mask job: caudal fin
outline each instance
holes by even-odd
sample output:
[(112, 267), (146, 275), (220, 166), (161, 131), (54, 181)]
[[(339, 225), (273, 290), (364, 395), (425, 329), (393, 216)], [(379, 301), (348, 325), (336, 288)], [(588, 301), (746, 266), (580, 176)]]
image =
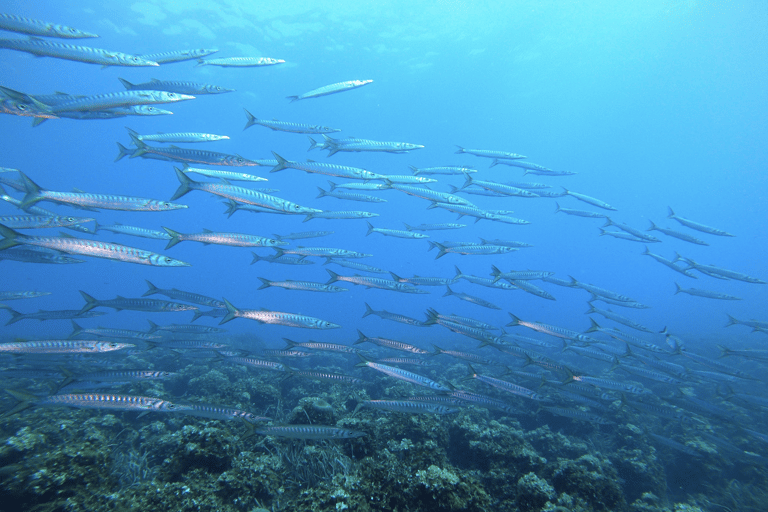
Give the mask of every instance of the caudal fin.
[(244, 131), (248, 128), (256, 124), (257, 118), (251, 114), (246, 108), (243, 109), (247, 117), (247, 122), (243, 130)]

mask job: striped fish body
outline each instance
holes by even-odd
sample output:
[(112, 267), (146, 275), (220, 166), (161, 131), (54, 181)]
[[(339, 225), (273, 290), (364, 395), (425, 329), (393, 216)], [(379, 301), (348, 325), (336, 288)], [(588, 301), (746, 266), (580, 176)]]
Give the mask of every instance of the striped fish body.
[(129, 90), (153, 90), (193, 95), (218, 94), (230, 92), (234, 92), (234, 90), (225, 88), (219, 86), (180, 81), (162, 81), (157, 79), (153, 79), (149, 82), (138, 84), (133, 84), (121, 78), (119, 78), (124, 87)]
[(91, 218), (70, 217), (54, 216), (55, 217), (41, 216), (6, 216), (0, 218), (0, 224), (1, 224), (13, 229), (36, 229), (60, 227), (66, 227), (96, 221)]
[(296, 240), (301, 239), (321, 237), (330, 235), (334, 233), (333, 231), (308, 231), (304, 232), (292, 233), (288, 235), (273, 235), (276, 239), (283, 240)]
[(288, 370), (287, 366), (285, 364), (251, 357), (228, 357), (227, 360), (235, 363), (260, 369), (265, 369), (273, 371), (279, 371), (284, 372)]
[(194, 96), (180, 94), (171, 92), (157, 91), (151, 91), (132, 90), (114, 93), (77, 97), (70, 101), (51, 107), (52, 112), (90, 111), (133, 106), (166, 103), (194, 99)]
[(436, 167), (426, 168), (417, 168), (413, 166), (409, 166), (415, 176), (420, 174), (433, 175), (460, 175), (477, 172), (477, 170), (472, 168), (453, 166)]
[(430, 293), (416, 288), (406, 283), (403, 283), (392, 280), (359, 275), (351, 276), (342, 276), (326, 269), (331, 277), (326, 284), (329, 284), (338, 280), (349, 282), (355, 285), (361, 285), (367, 287), (406, 293), (425, 294)]
[(166, 371), (148, 370), (106, 370), (108, 371), (94, 372), (77, 376), (77, 380), (107, 382), (116, 381), (121, 382), (157, 380), (167, 380), (175, 377), (180, 374)]
[[(136, 135), (139, 140), (145, 141), (165, 143), (187, 143), (210, 142), (229, 139), (231, 137), (224, 135), (219, 135), (206, 133), (188, 132), (174, 132), (172, 133), (161, 133), (149, 135)], [(262, 179), (258, 181), (267, 181)]]
[(479, 297), (474, 296), (461, 292), (455, 292), (448, 287), (447, 288), (447, 292), (442, 296), (454, 296), (462, 300), (484, 307), (491, 309), (500, 310), (501, 308), (494, 304)]
[(525, 156), (509, 152), (491, 150), (471, 149), (467, 149), (457, 145), (458, 149), (455, 153), (458, 154), (470, 154), (475, 156), (498, 159), (500, 160), (505, 159), (515, 160), (520, 159), (525, 159)]
[(104, 226), (97, 224), (95, 228), (95, 232), (102, 230), (109, 231), (113, 233), (140, 237), (144, 238), (165, 240), (169, 240), (171, 237), (165, 231), (152, 230), (144, 228), (132, 226), (124, 225), (118, 223), (108, 226)]
[(206, 245), (210, 244), (240, 247), (274, 247), (280, 245), (287, 245), (287, 242), (283, 242), (258, 236), (239, 233), (215, 232), (207, 230), (201, 233), (194, 233), (186, 234), (177, 232), (165, 227), (164, 228), (171, 238), (166, 247), (166, 250), (182, 241), (194, 241), (202, 243)]
[(328, 180), (332, 191), (336, 189), (362, 190), (366, 191), (385, 190), (392, 188), (392, 186), (388, 184), (372, 183), (351, 183), (337, 184)]
[(359, 351), (354, 347), (337, 344), (321, 342), (312, 342), (314, 341), (300, 343), (289, 340), (286, 338), (282, 338), (288, 343), (287, 348), (292, 348), (297, 347), (320, 351), (324, 351), (346, 353), (356, 353)]
[(289, 254), (294, 254), (302, 256), (309, 256), (324, 257), (337, 258), (341, 257), (346, 258), (364, 258), (372, 256), (371, 254), (362, 253), (354, 251), (337, 248), (309, 247), (298, 246), (296, 249), (274, 249), (278, 251), (278, 255)]
[(198, 309), (197, 306), (162, 300), (155, 299), (135, 298), (126, 298), (118, 295), (115, 299), (103, 300), (96, 299), (86, 293), (81, 291), (86, 303), (82, 310), (84, 312), (88, 311), (96, 307), (107, 307), (115, 309), (116, 311), (129, 310), (151, 312), (178, 312)]
[(471, 202), (457, 195), (436, 191), (423, 187), (414, 186), (405, 184), (393, 184), (392, 188), (411, 195), (439, 203), (445, 203), (453, 205), (464, 205), (472, 208), (476, 208)]
[(169, 267), (188, 266), (190, 264), (148, 251), (113, 243), (107, 243), (91, 240), (67, 237), (26, 236), (16, 232), (0, 224), (0, 233), (5, 237), (0, 243), (0, 250), (20, 244), (30, 245), (52, 249), (70, 254), (75, 254), (146, 265)]
[(320, 381), (334, 384), (338, 383), (350, 385), (358, 385), (365, 384), (363, 380), (353, 377), (341, 374), (331, 373), (319, 371), (307, 370), (294, 370), (292, 375), (304, 377)]
[(67, 26), (28, 18), (6, 13), (0, 13), (0, 29), (35, 36), (54, 37), (68, 39), (100, 37), (98, 35)]
[(41, 122), (46, 119), (54, 119), (59, 117), (51, 111), (50, 107), (30, 96), (4, 87), (0, 87), (0, 113), (3, 113), (25, 117), (36, 117), (35, 122)]
[(455, 278), (425, 277), (417, 276), (405, 278), (399, 276), (390, 271), (390, 274), (394, 280), (398, 282), (411, 284), (419, 286), (447, 286), (455, 283), (459, 279)]
[(94, 393), (92, 394), (66, 394), (49, 396), (38, 401), (38, 405), (57, 406), (67, 406), (79, 408), (90, 408), (108, 410), (129, 410), (152, 412), (182, 412), (190, 407), (169, 402), (160, 398), (129, 395), (99, 394)]
[(509, 282), (516, 287), (526, 292), (548, 300), (556, 300), (556, 298), (545, 290), (531, 283), (527, 280), (510, 280)]
[(508, 160), (502, 159), (494, 159), (490, 167), (500, 164), (526, 169), (542, 171), (547, 172), (552, 172), (552, 170), (543, 166), (534, 163), (519, 159)]
[(460, 409), (445, 406), (440, 404), (425, 402), (405, 400), (368, 400), (360, 402), (358, 407), (370, 408), (374, 409), (411, 414), (436, 414), (443, 415), (456, 413)]
[(105, 312), (90, 311), (86, 312), (79, 310), (54, 310), (50, 311), (46, 310), (40, 310), (34, 313), (19, 313), (11, 309), (8, 309), (12, 316), (5, 324), (8, 325), (18, 322), (18, 321), (30, 319), (42, 321), (51, 320), (63, 320), (77, 318), (90, 318), (105, 315)]
[(312, 134), (316, 134), (331, 133), (341, 131), (340, 129), (336, 129), (324, 126), (304, 124), (280, 121), (274, 119), (272, 120), (259, 119), (253, 116), (249, 111), (244, 109), (248, 120), (244, 130), (254, 125), (260, 125), (271, 129), (275, 131), (281, 131), (293, 133)]
[[(334, 139), (333, 142), (329, 140), (325, 149), (329, 149), (329, 157), (340, 151), (349, 152), (375, 152), (404, 153), (416, 149), (422, 148), (425, 146), (415, 144), (400, 142), (388, 142), (368, 140), (356, 139), (349, 141), (338, 141)], [(415, 180), (421, 182), (421, 180)]]
[(273, 151), (273, 155), (277, 158), (278, 164), (269, 172), (276, 172), (287, 168), (291, 168), (311, 173), (354, 179), (368, 180), (379, 179), (379, 175), (361, 168), (352, 167), (313, 161), (301, 162), (288, 161)]
[(348, 290), (344, 288), (320, 283), (301, 281), (288, 280), (282, 281), (272, 281), (259, 277), (263, 284), (257, 289), (262, 289), (272, 287), (278, 287), (291, 290), (321, 292), (343, 292)]
[(368, 337), (358, 330), (359, 339), (354, 343), (357, 344), (367, 342), (380, 346), (417, 354), (424, 354), (422, 355), (430, 354), (430, 352), (410, 344), (385, 338), (377, 337)]
[(285, 60), (272, 58), (260, 57), (230, 57), (231, 58), (208, 59), (210, 60), (198, 59), (197, 66), (210, 65), (225, 67), (256, 67), (273, 65), (285, 63)]
[(435, 179), (428, 178), (410, 175), (380, 175), (379, 179), (380, 179), (388, 183), (396, 184), (424, 184), (436, 182), (438, 181)]
[(90, 340), (45, 340), (43, 341), (36, 341), (5, 343), (0, 344), (0, 353), (21, 354), (97, 354), (104, 353), (136, 347), (134, 344), (126, 343), (106, 342)]
[(0, 260), (6, 260), (19, 261), (31, 263), (56, 264), (67, 264), (84, 263), (85, 261), (61, 255), (58, 251), (49, 250), (40, 247), (28, 246), (17, 246), (0, 251)]
[(609, 319), (637, 330), (649, 333), (653, 333), (655, 332), (630, 319), (609, 310), (604, 310), (591, 306), (587, 314), (597, 313)]
[(556, 203), (556, 208), (555, 213), (561, 212), (569, 215), (590, 218), (608, 218), (607, 214), (603, 214), (596, 212), (586, 211), (560, 207), (559, 203)]
[(306, 218), (301, 222), (306, 222), (315, 218), (328, 219), (359, 219), (376, 217), (380, 214), (363, 211), (321, 211), (307, 214)]
[(152, 333), (158, 331), (164, 331), (176, 333), (193, 334), (221, 333), (227, 331), (224, 329), (215, 327), (207, 326), (184, 324), (173, 324), (160, 326), (148, 320), (150, 327), (147, 333)]
[(684, 289), (680, 287), (677, 283), (675, 283), (677, 288), (675, 294), (681, 293), (685, 293), (693, 296), (697, 296), (706, 298), (722, 300), (743, 300), (739, 297), (713, 291), (694, 288)]
[(0, 291), (0, 301), (14, 300), (21, 299), (29, 299), (43, 296), (50, 295), (51, 292), (24, 291), (23, 291)]
[(224, 302), (210, 297), (195, 293), (179, 290), (175, 288), (171, 289), (162, 289), (155, 287), (152, 283), (147, 280), (145, 280), (149, 288), (142, 296), (144, 297), (156, 294), (164, 295), (171, 299), (194, 303), (215, 308), (225, 308)]
[(725, 231), (702, 224), (676, 215), (672, 209), (668, 208), (669, 212), (668, 217), (674, 219), (684, 226), (703, 232), (719, 236), (728, 236), (732, 237), (735, 236)]
[(316, 425), (278, 425), (276, 426), (262, 427), (255, 430), (255, 432), (264, 435), (274, 436), (295, 439), (313, 440), (322, 439), (349, 439), (362, 437), (368, 435), (364, 432), (330, 426)]
[(507, 196), (528, 197), (530, 198), (539, 197), (538, 195), (527, 190), (505, 184), (479, 180), (474, 180), (469, 174), (466, 178), (466, 182), (462, 188), (472, 185), (476, 185), (493, 192)]
[(327, 191), (319, 187), (317, 187), (319, 191), (317, 198), (326, 197), (332, 197), (344, 200), (351, 200), (363, 202), (369, 202), (378, 203), (387, 202), (387, 200), (373, 196), (364, 194), (346, 192), (339, 190), (335, 190)]
[(222, 153), (202, 150), (182, 148), (173, 145), (168, 147), (149, 146), (131, 134), (131, 138), (138, 149), (129, 157), (134, 158), (138, 156), (151, 155), (184, 163), (191, 163), (213, 165), (242, 167), (243, 166), (259, 166), (257, 162), (246, 159), (238, 155), (233, 155)]
[(165, 64), (202, 58), (217, 52), (217, 49), (194, 49), (192, 50), (181, 50), (139, 55), (141, 58), (161, 64)]
[(606, 223), (603, 227), (611, 226), (615, 226), (624, 231), (635, 236), (635, 237), (640, 238), (649, 242), (660, 242), (661, 240), (642, 231), (627, 225), (623, 223), (617, 223), (613, 221), (610, 217), (607, 217)]
[(316, 318), (307, 316), (283, 312), (264, 310), (255, 310), (237, 309), (225, 299), (224, 301), (227, 308), (227, 315), (221, 320), (220, 324), (225, 323), (235, 318), (244, 318), (267, 324), (283, 325), (293, 327), (317, 329), (328, 329), (339, 328), (342, 326)]
[(472, 377), (480, 381), (497, 388), (515, 395), (520, 396), (534, 400), (539, 401), (543, 399), (543, 396), (529, 389), (504, 380), (482, 375), (472, 372)]
[(288, 98), (291, 102), (305, 99), (313, 98), (346, 91), (366, 85), (373, 82), (373, 80), (354, 80), (350, 81), (341, 82), (328, 85), (312, 90), (297, 96), (289, 96)]
[(210, 169), (205, 169), (189, 167), (187, 166), (182, 171), (186, 173), (190, 172), (214, 178), (223, 179), (229, 181), (240, 181), (255, 182), (268, 181), (267, 179), (255, 175), (233, 171), (229, 171)]
[(221, 407), (216, 405), (204, 404), (184, 404), (190, 408), (180, 411), (187, 415), (201, 417), (225, 421), (232, 420), (242, 420), (252, 424), (271, 420), (270, 418), (258, 416), (253, 413), (233, 408)]
[(104, 66), (159, 66), (156, 62), (149, 61), (137, 56), (95, 48), (72, 45), (34, 38), (28, 39), (0, 39), (0, 47), (29, 53), (34, 55), (51, 57), (87, 63), (98, 64)]
[(704, 241), (692, 236), (691, 235), (667, 228), (657, 226), (653, 221), (649, 221), (651, 222), (651, 227), (647, 230), (650, 231), (655, 230), (672, 237), (676, 238), (695, 244), (708, 246), (709, 244)]
[(623, 302), (637, 302), (630, 298), (608, 290), (586, 283), (580, 282), (571, 276), (571, 286), (579, 287), (601, 297), (606, 297), (613, 300)]
[(463, 224), (449, 223), (443, 223), (441, 224), (421, 224), (417, 226), (412, 226), (405, 224), (407, 230), (412, 231), (425, 231), (436, 230), (459, 229), (467, 226)]
[(574, 197), (582, 201), (604, 209), (611, 210), (617, 210), (617, 209), (602, 201), (593, 197), (571, 191), (563, 187), (565, 193)]
[(511, 313), (508, 314), (512, 317), (512, 321), (506, 326), (514, 326), (521, 325), (529, 328), (535, 331), (564, 339), (570, 339), (588, 342), (591, 343), (596, 343), (596, 340), (576, 331), (557, 326), (554, 326), (537, 322), (523, 321)]
[(437, 391), (450, 392), (451, 390), (445, 386), (433, 380), (418, 374), (394, 367), (370, 361), (365, 361), (357, 364), (357, 366), (366, 366), (381, 372), (388, 376), (414, 384), (432, 389)]
[(414, 239), (422, 239), (429, 238), (429, 236), (424, 234), (414, 232), (406, 230), (397, 230), (381, 228), (377, 228), (373, 227), (369, 222), (368, 225), (368, 231), (365, 236), (367, 236), (372, 233), (379, 233), (383, 235), (388, 236), (399, 238)]
[(463, 255), (488, 255), (503, 254), (516, 251), (519, 249), (505, 246), (487, 245), (457, 246), (458, 247), (446, 247), (438, 243), (434, 243), (440, 250), (435, 259), (437, 259), (448, 253), (451, 253)]
[(187, 208), (187, 206), (158, 200), (136, 197), (84, 193), (47, 191), (43, 190), (38, 194), (30, 195), (24, 199), (24, 203), (28, 203), (45, 200), (65, 204), (91, 208), (127, 211), (143, 211), (148, 212), (167, 211)]
[(199, 182), (192, 180), (180, 170), (176, 168), (176, 173), (180, 183), (179, 188), (174, 195), (172, 200), (176, 199), (193, 190), (199, 190), (240, 202), (279, 211), (286, 214), (305, 214), (320, 211), (312, 208), (305, 207), (277, 197), (250, 189), (222, 183), (213, 183)]
[(339, 259), (335, 259), (331, 257), (326, 257), (326, 261), (323, 265), (333, 263), (344, 267), (371, 273), (384, 274), (388, 273), (385, 270), (365, 264), (359, 263), (357, 262)]
[(389, 312), (385, 310), (375, 311), (365, 302), (366, 311), (363, 315), (363, 318), (372, 314), (376, 315), (385, 320), (389, 320), (414, 326), (426, 327), (432, 324), (429, 324), (404, 315)]

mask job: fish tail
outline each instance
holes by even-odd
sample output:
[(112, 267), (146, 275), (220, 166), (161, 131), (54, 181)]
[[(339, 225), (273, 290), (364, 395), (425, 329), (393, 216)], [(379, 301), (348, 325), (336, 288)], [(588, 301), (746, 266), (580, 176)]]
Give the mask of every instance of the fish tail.
[(668, 213), (667, 218), (673, 218), (675, 217), (675, 213), (672, 208), (668, 206)]
[(196, 182), (190, 178), (178, 168), (174, 167), (175, 172), (178, 179), (180, 183), (179, 187), (174, 194), (171, 199), (171, 201), (179, 198), (183, 196), (192, 190), (192, 186)]
[(308, 136), (309, 142), (310, 140), (310, 145), (307, 151), (310, 151), (319, 147), (319, 145), (312, 137)]
[(143, 297), (148, 296), (155, 294), (159, 292), (159, 289), (155, 286), (150, 282), (150, 281), (146, 280), (145, 281), (148, 286), (148, 290), (142, 295)]
[(223, 298), (224, 302), (228, 312), (222, 319), (219, 323), (219, 325), (226, 323), (234, 319), (238, 311), (236, 307), (230, 303), (227, 299)]
[(142, 155), (146, 153), (148, 146), (141, 140), (137, 136), (132, 133), (129, 133), (130, 138), (131, 137), (133, 144), (137, 146), (137, 150), (132, 153), (129, 158), (134, 158)]
[(182, 241), (181, 238), (182, 234), (171, 229), (166, 227), (161, 228), (166, 231), (171, 238), (166, 246), (166, 250), (174, 246)]
[(675, 294), (677, 294), (681, 292), (683, 290), (677, 282), (675, 282), (676, 289)]
[(24, 185), (26, 192), (26, 194), (18, 207), (25, 210), (35, 203), (43, 199), (40, 195), (42, 189), (25, 174), (19, 170), (18, 172)]
[(374, 232), (374, 228), (375, 229), (370, 222), (367, 222), (368, 228), (368, 232), (367, 230), (366, 236), (367, 236)]
[(337, 186), (336, 183), (332, 182), (333, 181), (328, 180), (328, 182), (331, 188), (330, 187), (330, 191), (334, 191)]
[(649, 255), (651, 254), (649, 249), (648, 246), (645, 246), (645, 252), (641, 254), (645, 255)]
[(324, 197), (328, 195), (326, 191), (323, 189), (319, 187), (315, 187), (317, 188), (319, 192), (316, 198), (320, 198)]
[(126, 130), (128, 131), (130, 135), (137, 136), (135, 137), (139, 138), (139, 133), (132, 129), (126, 126)]
[(420, 170), (417, 167), (413, 166), (409, 166), (409, 167), (412, 171), (413, 175), (415, 176), (419, 175)]
[(68, 339), (71, 339), (75, 337), (80, 333), (82, 332), (82, 327), (79, 325), (73, 320), (71, 320), (73, 331), (69, 336)]
[(276, 153), (277, 152), (272, 151), (273, 156), (274, 155), (278, 162), (278, 164), (273, 167), (270, 171), (270, 173), (272, 172), (276, 172), (284, 169), (288, 167), (288, 161)]
[(366, 307), (366, 310), (362, 318), (364, 318), (370, 315), (370, 314), (374, 314), (374, 310), (370, 307), (368, 303), (364, 303)]
[(119, 148), (119, 153), (117, 157), (115, 158), (114, 162), (116, 162), (122, 159), (123, 157), (127, 156), (131, 157), (134, 152), (134, 151), (127, 148), (121, 144), (122, 143), (117, 142), (118, 150)]
[(338, 281), (339, 275), (331, 270), (330, 269), (326, 269), (330, 276), (330, 278), (325, 284), (327, 285)]
[(358, 339), (352, 344), (359, 344), (367, 341), (368, 339), (358, 328), (357, 332), (358, 334)]
[(604, 225), (602, 226), (603, 228), (608, 227), (614, 225), (614, 223), (611, 219), (610, 217), (606, 216), (606, 221)]
[(455, 293), (451, 290), (450, 286), (446, 286), (446, 291), (443, 296), (443, 297), (453, 295), (455, 295)]
[(252, 265), (262, 259), (258, 254), (252, 251), (253, 259), (251, 263), (250, 264)]
[(558, 202), (556, 202), (556, 208), (555, 213), (562, 211), (562, 210)]
[(508, 313), (512, 319), (513, 320), (509, 323), (505, 325), (507, 326), (515, 326), (520, 325), (520, 318), (510, 312)]
[[(492, 271), (491, 275), (495, 278), (494, 281), (495, 282), (499, 280), (502, 272), (494, 265), (492, 265)], [(459, 271), (458, 267), (455, 267), (457, 271)]]
[[(601, 327), (600, 326), (594, 319), (590, 318), (591, 324), (590, 328), (585, 331), (585, 333), (589, 333), (599, 331)], [(590, 302), (590, 311), (587, 313), (590, 313), (594, 311), (594, 307), (593, 307)]]
[(243, 109), (247, 117), (247, 122), (243, 130), (244, 131), (248, 128), (256, 124), (257, 118), (251, 114), (246, 108)]
[(14, 408), (4, 413), (0, 417), (6, 417), (31, 407), (39, 398), (39, 397), (25, 391), (5, 389), (6, 392), (18, 400), (20, 402)]
[(288, 96), (285, 98), (291, 100), (291, 102), (297, 101), (299, 99), (298, 96)]
[(272, 283), (270, 280), (260, 277), (257, 278), (263, 283), (258, 289), (259, 290), (271, 287)]
[(194, 322), (202, 316), (202, 312), (198, 309), (197, 310), (193, 310), (193, 317), (190, 322)]
[(80, 311), (80, 315), (98, 306), (98, 300), (93, 297), (80, 289), (80, 292), (86, 303)]
[(413, 231), (414, 229), (413, 227), (408, 224), (404, 222), (403, 223), (407, 231)]
[(426, 325), (432, 325), (436, 323), (437, 323), (438, 316), (438, 312), (432, 308), (430, 308), (425, 312), (425, 317), (426, 315), (427, 319), (424, 323)]
[(201, 59), (197, 59), (197, 64), (194, 66), (197, 67), (201, 66), (206, 65), (206, 61), (204, 59), (200, 58)]
[(6, 326), (17, 322), (23, 319), (23, 314), (5, 305), (5, 309), (8, 311), (11, 316), (11, 318), (6, 322)]
[(439, 249), (439, 252), (435, 259), (438, 259), (446, 254), (447, 254), (446, 247), (443, 245), (437, 242), (429, 242)]
[(721, 353), (718, 357), (719, 358), (725, 357), (731, 355), (731, 349), (728, 348), (722, 345), (718, 345), (716, 346), (720, 349)]
[(306, 222), (315, 218), (315, 214), (313, 213), (309, 213), (302, 222), (302, 223)]
[(402, 278), (393, 272), (391, 271), (389, 271), (390, 274), (394, 280), (398, 282), (402, 282)]
[[(464, 277), (464, 275), (457, 265), (454, 266), (455, 272), (454, 279), (458, 279)], [(495, 267), (493, 267), (495, 271), (499, 272), (497, 271), (499, 270)]]
[(736, 325), (742, 323), (734, 317), (729, 314), (727, 314), (729, 322), (724, 326), (727, 327), (732, 325)]
[(2, 250), (22, 244), (19, 240), (19, 236), (24, 236), (12, 229), (4, 225), (0, 224), (0, 233), (4, 238), (0, 242), (0, 250)]
[(457, 145), (455, 146), (459, 149), (456, 151), (455, 150), (455, 154), (460, 154), (465, 152), (465, 149), (462, 147)]
[(127, 90), (131, 90), (135, 88), (134, 84), (122, 78), (118, 77), (118, 79)]
[(473, 179), (471, 175), (467, 173), (464, 173), (465, 178), (465, 182), (464, 183), (458, 190), (463, 190), (474, 183)]
[(147, 320), (150, 325), (150, 327), (147, 332), (149, 334), (153, 333), (157, 331), (159, 326), (157, 324), (150, 320)]
[(656, 224), (651, 220), (649, 220), (650, 224), (650, 228), (647, 229), (647, 231), (657, 230), (658, 228)]

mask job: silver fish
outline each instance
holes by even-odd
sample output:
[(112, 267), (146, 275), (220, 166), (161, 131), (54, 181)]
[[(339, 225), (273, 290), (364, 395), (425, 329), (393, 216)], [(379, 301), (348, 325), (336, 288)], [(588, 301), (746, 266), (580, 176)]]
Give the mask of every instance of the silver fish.
[(28, 18), (6, 13), (0, 13), (0, 29), (35, 36), (54, 37), (67, 39), (88, 38), (100, 37), (96, 34), (87, 32), (72, 27)]
[(321, 87), (296, 96), (290, 96), (286, 97), (292, 102), (305, 99), (316, 98), (322, 96), (341, 92), (364, 86), (373, 82), (373, 80), (354, 80), (350, 81), (336, 83)]
[(138, 56), (113, 51), (67, 44), (32, 37), (28, 39), (0, 39), (0, 48), (10, 49), (30, 53), (37, 56), (50, 57), (87, 63), (98, 64), (105, 66), (160, 66), (157, 62), (147, 60)]

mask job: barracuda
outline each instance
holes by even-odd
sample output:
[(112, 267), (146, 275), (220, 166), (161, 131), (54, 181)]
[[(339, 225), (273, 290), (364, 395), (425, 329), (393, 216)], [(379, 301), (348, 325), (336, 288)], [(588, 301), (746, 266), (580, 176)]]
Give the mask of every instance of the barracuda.
[(303, 281), (288, 280), (282, 281), (273, 281), (260, 277), (258, 278), (263, 284), (258, 288), (259, 290), (271, 287), (278, 287), (291, 290), (320, 292), (340, 292), (349, 291), (345, 288), (319, 283)]
[(278, 425), (255, 429), (255, 433), (263, 435), (309, 440), (326, 439), (349, 439), (362, 437), (368, 435), (364, 432), (330, 426), (316, 425)]
[(370, 337), (366, 336), (358, 329), (358, 338), (353, 344), (358, 344), (368, 342), (379, 346), (386, 347), (415, 354), (421, 354), (425, 355), (430, 353), (428, 350), (422, 349), (413, 345), (395, 340), (378, 337)]
[(35, 341), (8, 343), (0, 343), (0, 353), (19, 354), (83, 354), (104, 353), (134, 348), (134, 344), (126, 343), (108, 342), (89, 340), (44, 340), (42, 341)]
[(98, 64), (104, 66), (160, 66), (157, 62), (150, 61), (137, 56), (108, 50), (67, 44), (44, 40), (34, 37), (27, 39), (0, 39), (0, 48), (10, 49), (29, 53), (37, 56), (50, 57), (86, 63)]
[(345, 192), (340, 190), (336, 191), (333, 190), (327, 191), (317, 186), (319, 192), (316, 198), (329, 197), (345, 200), (351, 200), (363, 202), (369, 202), (378, 203), (387, 202), (387, 200), (373, 196), (364, 194)]
[[(238, 155), (233, 155), (222, 153), (202, 150), (182, 148), (172, 145), (168, 147), (150, 146), (146, 144), (134, 136), (129, 134), (137, 148), (130, 156), (130, 158), (140, 157), (172, 160), (176, 162), (239, 167), (246, 166), (260, 166), (258, 162), (246, 159)], [(118, 160), (124, 156), (122, 149), (116, 160)]]
[(469, 154), (482, 157), (497, 159), (509, 159), (511, 160), (524, 159), (527, 157), (515, 153), (493, 150), (467, 149), (460, 146), (455, 146), (459, 149), (454, 153), (459, 154)]
[(51, 217), (47, 216), (5, 216), (0, 218), (0, 224), (1, 224), (13, 229), (37, 229), (61, 227), (67, 227), (96, 221), (92, 218), (70, 217), (55, 216)]
[(202, 243), (206, 245), (210, 244), (240, 247), (273, 247), (281, 245), (287, 245), (287, 242), (280, 241), (258, 236), (239, 233), (215, 232), (205, 229), (200, 233), (181, 233), (166, 227), (162, 228), (169, 234), (171, 238), (166, 246), (166, 250), (183, 241), (194, 241)]
[(229, 89), (214, 85), (201, 84), (183, 81), (163, 81), (156, 79), (140, 84), (133, 84), (121, 78), (118, 78), (124, 87), (129, 90), (155, 90), (185, 94), (195, 95), (218, 94), (230, 92), (234, 92), (234, 89)]
[(318, 134), (338, 132), (342, 130), (324, 126), (304, 124), (280, 121), (274, 119), (272, 120), (259, 119), (252, 115), (248, 110), (244, 109), (247, 119), (247, 123), (243, 130), (255, 125), (260, 125), (271, 129), (275, 131), (280, 131), (293, 133), (310, 134)]
[(722, 230), (705, 225), (679, 216), (675, 214), (671, 207), (668, 207), (668, 218), (671, 218), (677, 221), (684, 226), (703, 232), (719, 236), (724, 236), (733, 237), (734, 235)]
[(164, 295), (171, 299), (184, 301), (211, 307), (223, 309), (225, 306), (224, 302), (214, 298), (199, 294), (180, 290), (175, 288), (171, 289), (162, 289), (155, 287), (150, 281), (146, 280), (145, 281), (148, 286), (148, 290), (142, 295), (144, 297), (156, 294)]
[(304, 171), (310, 173), (354, 179), (369, 180), (379, 179), (381, 176), (361, 168), (352, 167), (326, 163), (309, 161), (307, 162), (299, 162), (289, 161), (279, 155), (273, 151), (273, 154), (278, 162), (270, 172), (277, 172), (287, 168), (291, 168)]
[(162, 300), (155, 299), (133, 298), (126, 298), (118, 295), (115, 299), (104, 299), (100, 300), (95, 298), (81, 290), (80, 293), (86, 302), (81, 311), (86, 312), (97, 307), (107, 307), (115, 309), (117, 311), (127, 310), (151, 312), (177, 312), (194, 310), (198, 309), (197, 306)]
[[(127, 131), (138, 139), (144, 141), (167, 143), (186, 143), (209, 142), (231, 139), (229, 136), (194, 132), (184, 132), (162, 133), (151, 135), (141, 135), (136, 131), (126, 127)], [(177, 94), (175, 93), (164, 93), (167, 94)], [(259, 181), (267, 181), (263, 179)]]
[(35, 36), (55, 37), (67, 39), (88, 38), (93, 38), (100, 37), (96, 34), (87, 32), (68, 26), (28, 18), (6, 13), (0, 13), (0, 29)]
[(265, 310), (254, 310), (238, 309), (225, 299), (224, 300), (227, 310), (227, 315), (220, 321), (220, 325), (236, 318), (243, 318), (253, 320), (263, 324), (270, 324), (283, 325), (291, 327), (295, 327), (317, 329), (329, 329), (340, 328), (341, 326), (327, 321), (312, 317), (297, 314)]
[(273, 65), (285, 63), (285, 60), (265, 57), (231, 57), (227, 58), (223, 58), (204, 60), (206, 59), (199, 59), (195, 67), (209, 65), (224, 67), (256, 67)]
[(362, 361), (355, 366), (368, 367), (383, 373), (396, 379), (432, 389), (437, 391), (450, 392), (451, 389), (433, 380), (418, 374), (390, 366), (370, 361), (358, 354)]
[(345, 276), (339, 275), (328, 269), (325, 270), (330, 274), (330, 278), (325, 284), (330, 284), (339, 281), (345, 281), (357, 285), (365, 286), (367, 288), (375, 288), (392, 291), (415, 294), (428, 294), (429, 292), (414, 287), (408, 284), (386, 279), (358, 275), (352, 276)]
[(0, 234), (4, 237), (0, 244), (0, 251), (18, 245), (25, 244), (52, 249), (70, 254), (76, 254), (144, 265), (168, 267), (191, 266), (188, 263), (148, 251), (117, 244), (76, 238), (68, 236), (55, 237), (33, 236), (26, 236), (0, 224)]
[(328, 85), (309, 91), (300, 95), (286, 97), (292, 102), (305, 99), (309, 99), (350, 90), (356, 88), (372, 83), (374, 80), (353, 80), (349, 81), (341, 82)]
[(218, 49), (194, 49), (192, 50), (183, 50), (171, 51), (149, 54), (144, 54), (138, 55), (142, 58), (162, 64), (172, 63), (201, 58), (212, 54), (218, 52)]
[(393, 412), (399, 412), (409, 414), (433, 414), (444, 415), (457, 413), (459, 409), (433, 403), (407, 400), (367, 400), (358, 402), (353, 415), (361, 408), (368, 408)]

